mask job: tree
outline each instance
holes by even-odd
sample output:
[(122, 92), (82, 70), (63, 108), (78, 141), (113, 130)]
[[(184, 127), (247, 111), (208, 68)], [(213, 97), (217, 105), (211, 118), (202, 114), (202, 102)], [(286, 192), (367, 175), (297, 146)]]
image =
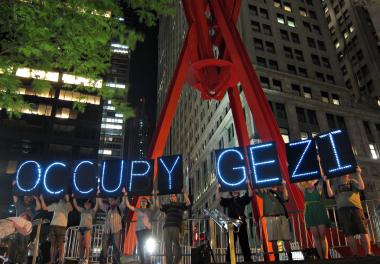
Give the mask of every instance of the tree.
[[(125, 96), (121, 96), (120, 91), (104, 86), (97, 88), (91, 87), (96, 81), (104, 77), (110, 65), (111, 53), (110, 43), (114, 41), (126, 45), (133, 51), (137, 41), (143, 41), (143, 35), (128, 27), (122, 21), (123, 13), (121, 8), (126, 6), (134, 9), (141, 22), (151, 26), (155, 25), (159, 15), (172, 14), (171, 0), (66, 0), (62, 1), (50, 0), (4, 0), (0, 6), (0, 109), (8, 109), (9, 115), (20, 116), (20, 111), (29, 105), (19, 93), (21, 82), (16, 73), (18, 69), (26, 68), (70, 74), (91, 79), (90, 86), (64, 84), (64, 88), (95, 93), (106, 99), (111, 99), (117, 110), (122, 112), (125, 118), (133, 116), (133, 110), (125, 100)], [(36, 78), (32, 81), (31, 88), (37, 93), (52, 89), (51, 83), (43, 78)], [(85, 105), (76, 102), (73, 106), (83, 110)]]

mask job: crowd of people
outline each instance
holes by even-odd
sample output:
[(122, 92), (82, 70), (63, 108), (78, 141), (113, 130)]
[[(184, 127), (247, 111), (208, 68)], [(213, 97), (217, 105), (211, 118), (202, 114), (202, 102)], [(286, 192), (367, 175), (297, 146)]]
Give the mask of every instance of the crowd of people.
[[(358, 252), (357, 243), (355, 236), (359, 235), (361, 244), (365, 252), (365, 256), (373, 256), (367, 224), (367, 220), (363, 211), (362, 202), (360, 194), (365, 188), (361, 173), (361, 169), (358, 165), (356, 169), (355, 177), (348, 174), (334, 180), (334, 184), (330, 184), (330, 180), (324, 174), (322, 170), (322, 180), (312, 180), (299, 183), (296, 184), (303, 194), (305, 203), (304, 218), (305, 224), (307, 228), (311, 232), (318, 259), (329, 259), (329, 247), (326, 235), (326, 231), (330, 226), (330, 220), (328, 216), (327, 211), (322, 200), (322, 190), (323, 183), (325, 183), (328, 197), (335, 198), (337, 210), (339, 226), (346, 238), (353, 257), (359, 256)], [(292, 236), (292, 228), (290, 219), (285, 205), (288, 201), (288, 189), (284, 180), (282, 186), (278, 187), (265, 188), (256, 190), (256, 194), (263, 200), (263, 219), (262, 223), (265, 223), (267, 238), (271, 244), (276, 260), (280, 260), (278, 249), (278, 242), (283, 241), (286, 252), (288, 256), (288, 260), (292, 260), (291, 248), (290, 243)], [(239, 196), (239, 192), (231, 192), (228, 198), (223, 197), (218, 186), (216, 196), (220, 206), (225, 207), (230, 218), (239, 219), (243, 221), (242, 227), (237, 230), (234, 237), (235, 241), (239, 236), (239, 242), (244, 257), (244, 261), (251, 261), (251, 253), (249, 247), (247, 230), (246, 225), (245, 206), (249, 204), (253, 194), (253, 191), (248, 181), (248, 190), (243, 196)], [(226, 256), (227, 260), (230, 256)]]
[[(166, 263), (179, 263), (181, 258), (180, 235), (183, 214), (191, 205), (188, 195), (184, 192), (184, 202), (177, 202), (177, 195), (170, 195), (170, 202), (160, 205), (155, 193), (152, 202), (146, 197), (141, 197), (139, 207), (131, 205), (127, 194), (124, 189), (122, 198), (116, 197), (104, 199), (98, 197), (94, 199), (86, 199), (79, 202), (75, 196), (66, 195), (62, 198), (47, 205), (43, 195), (38, 196), (26, 196), (20, 197), (15, 194), (13, 198), (17, 215), (0, 221), (0, 240), (14, 234), (9, 243), (9, 256), (11, 263), (27, 263), (27, 257), (28, 245), (31, 240), (32, 221), (41, 210), (53, 213), (50, 223), (48, 238), (50, 245), (50, 257), (47, 263), (55, 263), (57, 255), (59, 264), (64, 262), (64, 246), (69, 215), (74, 209), (80, 214), (79, 233), (80, 256), (83, 264), (87, 264), (90, 256), (91, 233), (96, 212), (101, 209), (106, 215), (103, 228), (102, 247), (100, 258), (101, 263), (107, 263), (108, 246), (113, 246), (112, 263), (120, 263), (123, 222), (123, 216), (127, 209), (137, 213), (137, 220), (135, 227), (138, 244), (138, 252), (141, 263), (151, 263), (145, 252), (144, 242), (152, 235), (152, 218), (160, 210), (165, 216), (165, 221), (163, 227), (163, 234), (165, 247)], [(360, 192), (365, 189), (360, 167), (356, 168), (356, 178), (349, 175), (342, 176), (331, 184), (329, 179), (322, 173), (322, 179), (303, 182), (296, 184), (303, 194), (305, 201), (304, 221), (311, 233), (317, 254), (320, 259), (329, 259), (329, 247), (326, 236), (326, 231), (330, 226), (330, 221), (322, 199), (323, 182), (329, 197), (335, 197), (338, 215), (339, 224), (346, 237), (353, 256), (358, 256), (358, 250), (355, 236), (360, 235), (361, 243), (367, 256), (373, 256), (368, 232), (367, 223), (363, 210)], [(288, 259), (292, 261), (292, 255), (290, 243), (292, 236), (292, 228), (286, 206), (288, 199), (288, 187), (284, 180), (282, 186), (253, 190), (251, 184), (247, 181), (248, 191), (241, 197), (239, 191), (230, 192), (226, 197), (217, 187), (216, 201), (220, 206), (226, 209), (229, 217), (235, 219), (240, 219), (243, 223), (234, 234), (234, 241), (238, 238), (245, 261), (252, 261), (251, 257), (245, 212), (246, 206), (250, 204), (254, 193), (263, 200), (263, 223), (265, 223), (267, 238), (271, 243), (276, 260), (279, 260), (278, 242), (283, 240)], [(231, 258), (228, 245), (226, 257), (227, 261)]]

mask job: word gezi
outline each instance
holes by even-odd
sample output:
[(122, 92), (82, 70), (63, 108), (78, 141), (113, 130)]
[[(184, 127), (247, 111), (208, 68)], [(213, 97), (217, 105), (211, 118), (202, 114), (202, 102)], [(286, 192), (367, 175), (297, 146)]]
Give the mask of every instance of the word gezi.
[[(319, 157), (322, 170), (328, 178), (331, 178), (354, 172), (357, 164), (347, 133), (340, 129), (319, 134), (314, 138), (290, 142), (286, 144), (286, 151), (287, 155), (289, 176), (292, 183), (316, 179), (321, 178), (321, 173), (318, 158)], [(249, 146), (245, 149), (240, 147), (216, 150), (216, 175), (219, 183), (224, 191), (229, 191), (246, 189), (246, 182), (249, 176), (254, 188), (265, 188), (280, 185), (283, 179), (279, 165), (275, 142), (266, 142)], [(248, 164), (246, 164), (245, 153), (247, 153)]]
[[(122, 192), (124, 187), (130, 195), (151, 195), (153, 190), (154, 160), (135, 160), (129, 161), (116, 159), (114, 160), (107, 160), (98, 165), (97, 161), (89, 160), (72, 161), (70, 162), (56, 161), (48, 163), (34, 160), (27, 160), (20, 163), (16, 172), (16, 191), (21, 194), (35, 194), (42, 193), (50, 197), (55, 198), (62, 197), (64, 194), (72, 192), (79, 198), (86, 198), (95, 196), (99, 187), (101, 196), (106, 197), (119, 196)], [(158, 180), (157, 184), (158, 194), (173, 194), (182, 192), (183, 182), (183, 171), (182, 159), (181, 155), (160, 157), (157, 159), (158, 169)]]

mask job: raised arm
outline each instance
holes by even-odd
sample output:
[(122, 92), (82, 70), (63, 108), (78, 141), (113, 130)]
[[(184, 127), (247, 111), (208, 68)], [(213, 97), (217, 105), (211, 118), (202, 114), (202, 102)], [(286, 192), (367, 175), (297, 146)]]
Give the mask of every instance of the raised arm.
[(362, 170), (361, 170), (360, 166), (357, 166), (356, 169), (356, 173), (358, 181), (358, 186), (359, 190), (363, 190), (365, 189), (365, 185), (361, 175)]
[[(125, 193), (125, 202), (126, 206), (129, 210), (134, 211), (136, 210), (136, 208), (130, 204), (129, 199), (127, 193)], [(123, 198), (124, 200), (124, 197)]]
[(153, 196), (153, 201), (154, 205), (152, 209), (156, 209), (160, 208), (160, 203), (158, 198), (157, 195), (156, 191), (154, 189)]
[(78, 205), (77, 202), (77, 200), (74, 196), (73, 198), (73, 203), (74, 207), (77, 211), (81, 213), (82, 211), (83, 213), (83, 208)]
[(104, 202), (103, 204), (103, 199), (100, 197), (98, 197), (97, 200), (98, 206), (100, 209), (101, 210), (105, 212), (108, 210), (105, 208)]
[(44, 200), (44, 198), (42, 194), (41, 193), (40, 198), (42, 210), (48, 211), (48, 208)]
[(99, 200), (97, 196), (95, 200), (95, 205), (93, 209), (94, 212), (97, 212), (99, 209)]
[(184, 198), (186, 206), (190, 206), (191, 204), (191, 202), (187, 193), (185, 191), (184, 193)]
[[(13, 201), (15, 205), (18, 201), (18, 196), (14, 194), (13, 195)], [(14, 181), (13, 179), (12, 185), (13, 193), (15, 188), (16, 183), (15, 179)]]
[(220, 204), (221, 198), (221, 194), (220, 190), (221, 186), (219, 183), (216, 187), (216, 200), (217, 204)]
[(253, 195), (253, 190), (252, 185), (250, 181), (247, 181), (248, 189), (248, 196), (251, 198)]
[(326, 177), (328, 176), (322, 175), (323, 180), (326, 182), (326, 186), (328, 198), (329, 196), (330, 198), (334, 196), (334, 193), (331, 187), (329, 179)]
[(66, 207), (67, 211), (70, 212), (73, 210), (72, 204), (71, 204), (69, 195), (67, 194), (65, 195)]
[(289, 199), (288, 194), (287, 185), (285, 180), (282, 181), (283, 189), (283, 197), (285, 201), (288, 201), (288, 197)]
[(33, 196), (34, 199), (36, 204), (35, 209), (37, 211), (41, 210), (41, 205), (40, 201), (37, 196)]

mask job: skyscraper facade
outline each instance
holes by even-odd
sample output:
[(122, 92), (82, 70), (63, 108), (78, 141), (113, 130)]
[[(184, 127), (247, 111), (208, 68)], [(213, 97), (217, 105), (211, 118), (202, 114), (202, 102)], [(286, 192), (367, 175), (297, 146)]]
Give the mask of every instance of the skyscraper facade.
[[(346, 87), (347, 77), (342, 72), (335, 42), (329, 30), (330, 23), (326, 18), (325, 2), (335, 1), (304, 0), (294, 1), (270, 0), (242, 1), (238, 26), (244, 44), (277, 120), (284, 142), (311, 137), (322, 131), (338, 128), (347, 129), (358, 162), (363, 168), (363, 173), (367, 186), (366, 192), (367, 198), (380, 197), (380, 160), (378, 148), (380, 144), (380, 106), (376, 105), (375, 94), (367, 94), (372, 103), (360, 103), (352, 89)], [(203, 208), (215, 206), (215, 192), (216, 184), (214, 164), (214, 150), (238, 145), (236, 134), (227, 97), (220, 101), (211, 100), (205, 101), (200, 99), (200, 94), (186, 85), (180, 99), (167, 144), (166, 153), (182, 153), (184, 157), (185, 182), (193, 195), (195, 214)], [(168, 87), (174, 71), (187, 29), (184, 12), (180, 1), (178, 0), (176, 16), (160, 19), (158, 61), (158, 113), (162, 108)], [(251, 114), (242, 93), (242, 101), (251, 143), (255, 143), (259, 141)], [(365, 41), (355, 43), (355, 45), (368, 45)], [(352, 72), (347, 73), (352, 78)]]
[[(124, 157), (125, 129), (125, 122), (123, 114), (117, 113), (115, 108), (110, 100), (105, 100), (103, 106), (101, 124), (100, 132), (99, 149), (98, 151), (99, 155), (99, 161), (107, 159), (117, 158), (121, 159)], [(115, 89), (122, 89), (126, 91), (129, 81), (129, 75), (130, 53), (128, 46), (117, 43), (112, 43), (111, 46), (112, 52), (111, 65), (105, 80), (106, 81), (105, 86)], [(126, 100), (127, 95), (125, 91), (124, 95)]]

